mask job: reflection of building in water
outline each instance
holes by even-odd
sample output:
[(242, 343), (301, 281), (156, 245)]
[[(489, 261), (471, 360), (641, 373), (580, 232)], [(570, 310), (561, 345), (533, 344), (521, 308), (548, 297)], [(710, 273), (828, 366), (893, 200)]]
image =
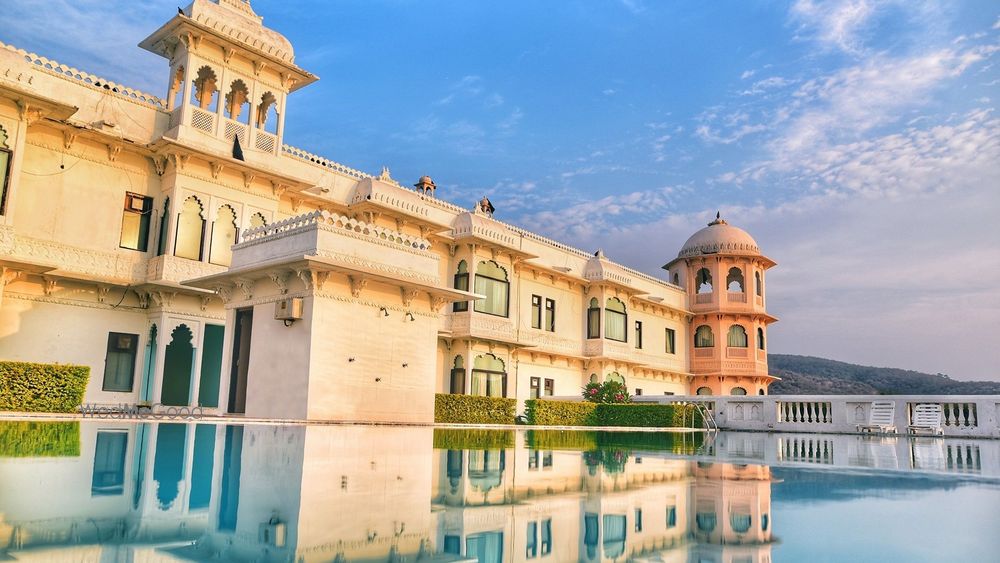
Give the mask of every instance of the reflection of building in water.
[(52, 438), (58, 451), (20, 452), (24, 457), (0, 457), (0, 560), (5, 552), (20, 561), (158, 559), (155, 554), (166, 546), (195, 540), (210, 527), (216, 475), (216, 458), (221, 449), (220, 426), (197, 424), (129, 424), (110, 421), (96, 424), (59, 423), (45, 424), (21, 422), (7, 423), (11, 429), (20, 424), (26, 433), (36, 433), (32, 443)]
[[(609, 449), (587, 452), (529, 449), (524, 433), (515, 435), (516, 448), (479, 451), (436, 450), (433, 502), (440, 514), (435, 544), (438, 551), (480, 561), (516, 561), (549, 557), (553, 561), (640, 561), (769, 562), (771, 538), (770, 507), (770, 470), (764, 466), (696, 465), (687, 461), (635, 456), (624, 450)], [(481, 460), (498, 460), (487, 468)]]
[(637, 456), (623, 448), (581, 452), (531, 448), (526, 433), (512, 433), (506, 448), (434, 450), (431, 428), (252, 426), (166, 423), (138, 425), (109, 421), (47, 424), (14, 423), (61, 446), (31, 452), (23, 445), (18, 457), (0, 457), (0, 556), (19, 560), (266, 561), (518, 561), (530, 559), (596, 561), (659, 561), (768, 562), (770, 557), (770, 471), (762, 466), (697, 465), (687, 460)]

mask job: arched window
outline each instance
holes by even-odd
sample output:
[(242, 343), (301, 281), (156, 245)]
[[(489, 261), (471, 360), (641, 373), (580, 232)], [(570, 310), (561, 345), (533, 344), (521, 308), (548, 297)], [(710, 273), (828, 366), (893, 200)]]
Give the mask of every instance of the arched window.
[[(459, 262), (456, 272), (454, 276), (453, 287), (458, 290), (464, 291), (468, 291), (469, 287), (469, 276), (468, 267), (466, 261), (463, 260)], [(457, 312), (468, 311), (468, 301), (457, 301), (453, 303), (453, 311)]]
[(267, 221), (265, 216), (262, 213), (258, 212), (252, 215), (250, 219), (250, 228), (256, 228), (263, 227), (267, 225)]
[(747, 395), (747, 391), (745, 388), (741, 387), (735, 387), (731, 389), (730, 394), (736, 396), (743, 396)]
[(737, 267), (731, 267), (726, 278), (728, 292), (740, 293), (744, 292), (744, 276), (742, 270)]
[(587, 339), (600, 338), (600, 306), (597, 298), (592, 298), (589, 304), (587, 316)]
[(712, 390), (708, 387), (699, 387), (696, 392), (697, 395), (712, 395)]
[(238, 122), (245, 106), (249, 104), (249, 89), (240, 78), (232, 82), (229, 93), (225, 95), (225, 112), (227, 117)]
[(712, 293), (713, 291), (711, 272), (706, 268), (702, 268), (697, 271), (695, 283), (697, 293)]
[(277, 123), (277, 115), (276, 110), (277, 104), (277, 100), (272, 92), (266, 92), (261, 96), (261, 100), (257, 107), (255, 124), (257, 128), (272, 133), (276, 133)]
[(765, 390), (763, 389), (759, 389), (758, 391), (758, 395), (765, 395)]
[(761, 529), (766, 532), (768, 530), (769, 518), (769, 514), (765, 513), (761, 515)]
[(765, 350), (765, 336), (763, 327), (757, 327), (757, 339), (758, 349)]
[(194, 87), (192, 91), (192, 102), (202, 109), (208, 111), (215, 112), (216, 93), (218, 90), (216, 73), (207, 65), (201, 67), (198, 71), (193, 81)]
[(695, 335), (695, 342), (694, 344), (695, 348), (709, 348), (714, 347), (714, 335), (711, 328), (707, 325), (701, 325), (696, 328)]
[(504, 362), (492, 354), (484, 354), (475, 358), (471, 376), (471, 383), (470, 394), (479, 396), (502, 397), (507, 397), (507, 375)]
[(474, 307), (475, 311), (503, 317), (507, 317), (509, 310), (509, 284), (506, 270), (493, 261), (482, 261), (477, 267), (475, 279), (475, 293), (487, 296), (486, 298), (477, 300)]
[(7, 143), (8, 139), (7, 131), (0, 125), (0, 216), (5, 215), (6, 213), (7, 194), (9, 181), (11, 174), (11, 169), (12, 153)]
[(175, 256), (195, 260), (201, 260), (202, 256), (205, 221), (203, 214), (203, 207), (199, 199), (194, 196), (190, 196), (183, 202), (181, 211), (178, 215), (178, 221), (175, 240)]
[(728, 346), (731, 347), (746, 348), (748, 345), (748, 339), (746, 331), (741, 325), (732, 325), (729, 330), (728, 335)]
[(696, 523), (699, 530), (701, 531), (710, 533), (714, 530), (717, 524), (717, 518), (715, 512), (696, 512)]
[(613, 381), (618, 383), (624, 386), (625, 384), (625, 378), (616, 371), (609, 373), (606, 377), (606, 381)]
[(209, 262), (215, 264), (225, 266), (230, 266), (232, 257), (232, 246), (236, 241), (237, 232), (235, 211), (230, 205), (223, 205), (217, 210), (217, 214), (212, 226), (212, 231)]
[(606, 300), (605, 311), (605, 338), (623, 342), (627, 342), (627, 316), (625, 304), (619, 298), (610, 298)]
[(173, 75), (168, 92), (167, 103), (167, 107), (172, 110), (181, 105), (183, 101), (183, 97), (181, 94), (181, 90), (183, 83), (185, 67), (182, 65), (177, 67)]
[(762, 296), (762, 277), (760, 272), (755, 272), (755, 291), (757, 296)]
[(744, 514), (732, 513), (730, 516), (730, 523), (734, 532), (739, 533), (746, 533), (750, 528), (752, 519), (750, 514)]
[(170, 198), (166, 197), (164, 203), (164, 205), (160, 220), (157, 251), (156, 255), (158, 256), (163, 255), (166, 251), (168, 230), (167, 232), (168, 225), (170, 202)]
[(592, 383), (597, 383), (598, 381), (598, 377), (596, 373), (592, 373), (589, 378), (589, 382)]
[(673, 284), (679, 286), (680, 286), (680, 281), (679, 274), (675, 273), (673, 275)]
[(454, 358), (453, 367), (450, 373), (450, 394), (465, 394), (465, 377), (466, 373), (463, 356), (458, 355)]

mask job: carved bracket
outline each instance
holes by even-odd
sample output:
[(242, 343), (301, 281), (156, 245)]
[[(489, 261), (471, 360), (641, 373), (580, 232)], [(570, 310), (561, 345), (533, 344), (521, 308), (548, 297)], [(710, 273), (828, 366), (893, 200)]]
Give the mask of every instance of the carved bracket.
[(107, 145), (108, 149), (108, 157), (110, 162), (116, 162), (117, 158), (121, 151), (122, 147), (121, 145), (114, 145), (111, 144)]
[(139, 302), (139, 307), (143, 309), (148, 308), (150, 295), (149, 293), (143, 290), (133, 290), (137, 297)]
[(168, 160), (167, 158), (158, 156), (153, 156), (149, 158), (151, 158), (155, 171), (158, 176), (162, 176), (165, 172), (166, 167)]
[(280, 198), (288, 190), (288, 186), (272, 180), (272, 194), (276, 197)]
[(359, 298), (362, 292), (368, 284), (368, 280), (363, 277), (348, 276), (350, 284), (352, 297)]
[(64, 147), (66, 150), (70, 150), (78, 135), (77, 131), (68, 130), (64, 130), (63, 133)]
[(409, 308), (419, 292), (417, 289), (405, 288), (401, 288), (401, 294), (402, 300), (404, 307)]
[(106, 300), (111, 288), (111, 286), (103, 284), (97, 284), (97, 294), (98, 302), (104, 304)]
[(288, 286), (287, 283), (289, 278), (289, 274), (287, 271), (278, 270), (267, 272), (270, 279), (278, 288), (281, 294), (287, 294), (288, 290)]
[(232, 294), (234, 287), (231, 285), (220, 285), (212, 288), (215, 292), (220, 298), (224, 304), (228, 304), (232, 299)]
[(234, 281), (239, 289), (241, 290), (244, 300), (248, 300), (252, 299), (253, 295), (254, 284), (254, 280), (247, 278), (236, 278)]
[(54, 278), (46, 276), (42, 276), (43, 282), (43, 291), (45, 296), (50, 296), (54, 290), (56, 286), (57, 280)]
[(206, 311), (208, 306), (211, 301), (215, 296), (206, 294), (201, 295), (200, 310), (204, 312)]
[(220, 175), (224, 168), (224, 163), (220, 162), (214, 162), (214, 161), (210, 163), (211, 169), (211, 174), (213, 179), (218, 179), (219, 175)]

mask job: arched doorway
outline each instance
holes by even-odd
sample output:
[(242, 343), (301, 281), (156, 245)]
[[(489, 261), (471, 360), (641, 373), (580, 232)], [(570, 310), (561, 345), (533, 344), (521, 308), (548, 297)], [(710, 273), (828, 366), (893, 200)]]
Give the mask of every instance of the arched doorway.
[(193, 333), (187, 325), (181, 324), (174, 329), (171, 334), (171, 342), (167, 345), (165, 354), (160, 403), (169, 406), (185, 406), (189, 404), (192, 369), (194, 356)]
[(713, 393), (712, 392), (711, 388), (707, 387), (699, 387), (696, 392), (697, 395), (710, 395)]

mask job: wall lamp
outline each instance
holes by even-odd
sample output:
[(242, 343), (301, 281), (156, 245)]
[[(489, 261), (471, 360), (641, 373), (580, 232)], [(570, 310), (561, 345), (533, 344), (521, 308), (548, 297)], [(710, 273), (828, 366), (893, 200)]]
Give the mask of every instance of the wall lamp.
[(405, 314), (405, 318), (412, 322), (415, 321), (415, 318), (412, 312), (408, 312)]
[(380, 307), (380, 311), (383, 315), (384, 317), (388, 317), (389, 315), (389, 313), (386, 307)]

